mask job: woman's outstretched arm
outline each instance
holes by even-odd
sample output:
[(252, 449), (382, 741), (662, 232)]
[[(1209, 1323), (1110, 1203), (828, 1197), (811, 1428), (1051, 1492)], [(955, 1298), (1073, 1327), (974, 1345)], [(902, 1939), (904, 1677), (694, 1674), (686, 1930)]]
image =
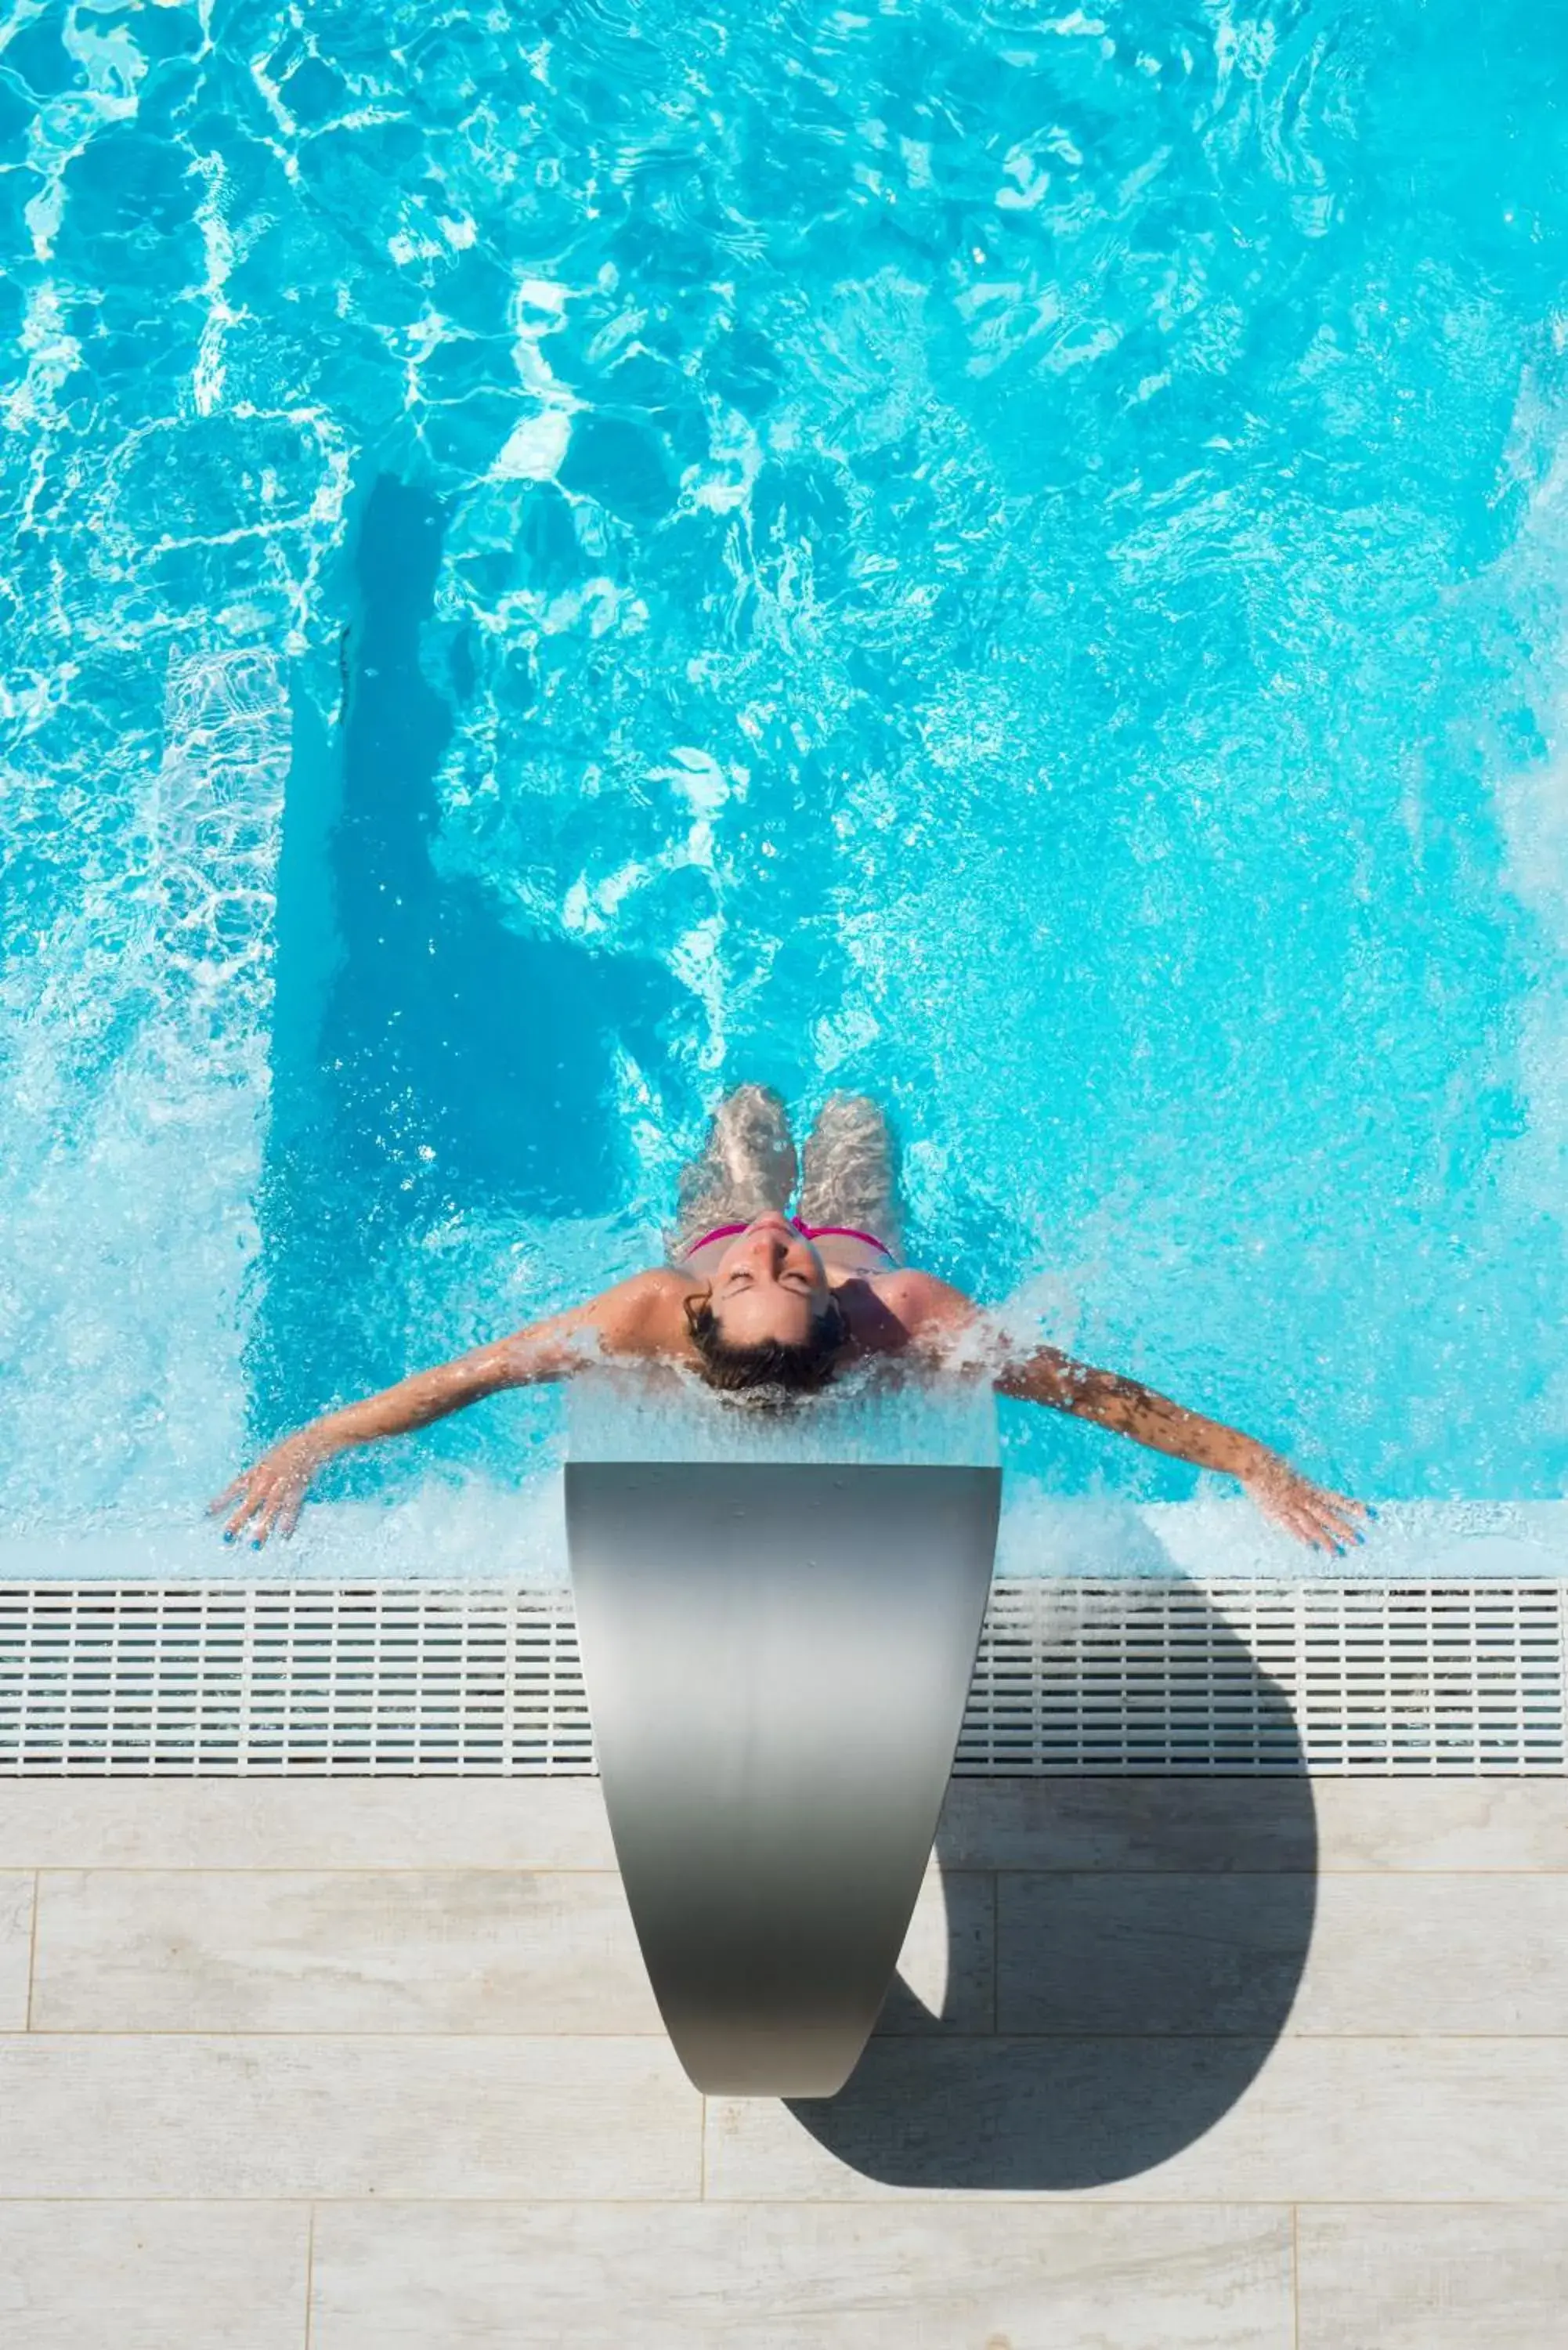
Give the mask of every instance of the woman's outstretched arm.
[(1281, 1456), (1236, 1429), (1192, 1411), (1136, 1380), (1077, 1362), (1054, 1348), (1042, 1347), (1005, 1366), (994, 1382), (1000, 1392), (1079, 1416), (1157, 1451), (1236, 1476), (1263, 1514), (1305, 1542), (1337, 1551), (1363, 1538), (1357, 1521), (1366, 1513), (1364, 1503), (1313, 1483)]
[(233, 1505), (223, 1533), (231, 1540), (247, 1527), (258, 1547), (273, 1531), (291, 1535), (313, 1477), (324, 1462), (343, 1450), (420, 1428), (504, 1389), (566, 1378), (601, 1353), (633, 1354), (645, 1350), (670, 1276), (655, 1273), (635, 1276), (579, 1306), (407, 1378), (352, 1405), (323, 1415), (279, 1440), (207, 1505), (213, 1514)]
[(1226, 1424), (1196, 1413), (1134, 1379), (1082, 1363), (1049, 1346), (1020, 1350), (993, 1315), (982, 1312), (961, 1293), (923, 1275), (901, 1277), (919, 1287), (907, 1301), (906, 1318), (933, 1362), (988, 1371), (998, 1392), (1085, 1419), (1157, 1451), (1234, 1475), (1262, 1513), (1303, 1542), (1337, 1552), (1364, 1538), (1357, 1522), (1367, 1513), (1360, 1501), (1313, 1483), (1269, 1447)]

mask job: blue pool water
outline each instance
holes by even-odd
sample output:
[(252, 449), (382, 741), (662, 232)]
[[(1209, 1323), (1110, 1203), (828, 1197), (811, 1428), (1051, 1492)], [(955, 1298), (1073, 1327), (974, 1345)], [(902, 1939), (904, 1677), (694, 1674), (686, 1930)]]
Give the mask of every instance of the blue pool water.
[[(1283, 1445), (1311, 1471), (1382, 1497), (1544, 1499), (1567, 1466), (1568, 786), (1559, 748), (1568, 547), (1568, 47), (1523, 0), (1280, 6), (784, 5), (94, 5), (18, 0), (0, 48), (5, 858), (0, 1020), (0, 1522), (7, 1532), (179, 1523), (277, 1430), (649, 1262), (678, 1167), (722, 1084), (760, 1077), (809, 1108), (831, 1085), (884, 1091), (906, 1140), (913, 1254), (1046, 1335)], [(339, 1469), (332, 1492), (410, 1505), (459, 1480), (490, 1492), (546, 1467), (561, 1445), (558, 1401), (514, 1397)], [(1050, 1493), (1191, 1494), (1187, 1469), (1009, 1407), (1003, 1457)]]

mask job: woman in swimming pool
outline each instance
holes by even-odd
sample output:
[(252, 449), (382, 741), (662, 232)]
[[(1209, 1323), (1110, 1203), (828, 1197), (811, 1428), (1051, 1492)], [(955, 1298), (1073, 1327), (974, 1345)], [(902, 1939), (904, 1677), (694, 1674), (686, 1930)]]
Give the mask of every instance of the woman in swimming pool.
[(682, 1366), (722, 1392), (779, 1397), (818, 1389), (847, 1365), (882, 1356), (940, 1367), (984, 1364), (1000, 1392), (1077, 1415), (1152, 1448), (1236, 1476), (1266, 1516), (1311, 1544), (1336, 1550), (1359, 1536), (1363, 1503), (1314, 1485), (1257, 1440), (1185, 1409), (1134, 1380), (1076, 1362), (1052, 1347), (1017, 1349), (961, 1291), (901, 1263), (894, 1153), (883, 1113), (867, 1096), (831, 1096), (805, 1143), (799, 1211), (787, 1214), (799, 1170), (784, 1103), (771, 1089), (742, 1086), (720, 1106), (703, 1151), (682, 1173), (668, 1265), (629, 1278), (579, 1306), (407, 1379), (286, 1437), (210, 1504), (213, 1512), (232, 1507), (226, 1535), (249, 1526), (254, 1543), (292, 1532), (315, 1470), (338, 1450), (413, 1429), (504, 1388), (561, 1378), (604, 1358)]

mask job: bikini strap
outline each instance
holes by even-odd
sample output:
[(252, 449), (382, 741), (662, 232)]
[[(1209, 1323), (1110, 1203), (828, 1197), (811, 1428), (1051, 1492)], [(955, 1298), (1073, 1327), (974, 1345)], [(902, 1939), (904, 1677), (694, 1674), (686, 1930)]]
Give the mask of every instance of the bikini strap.
[(728, 1223), (715, 1227), (690, 1243), (683, 1253), (688, 1257), (715, 1241), (737, 1236), (748, 1228), (744, 1223)]
[[(875, 1235), (856, 1228), (824, 1226), (811, 1227), (796, 1215), (788, 1220), (801, 1234), (813, 1242), (825, 1237), (846, 1237), (872, 1247), (892, 1261), (894, 1252)], [(684, 1253), (687, 1258), (715, 1241), (738, 1236), (749, 1228), (745, 1223), (734, 1222), (715, 1227), (690, 1243)]]
[(823, 1226), (808, 1227), (799, 1218), (791, 1219), (805, 1237), (814, 1241), (826, 1237), (846, 1237), (869, 1245), (891, 1260), (894, 1253), (874, 1234), (856, 1228)]

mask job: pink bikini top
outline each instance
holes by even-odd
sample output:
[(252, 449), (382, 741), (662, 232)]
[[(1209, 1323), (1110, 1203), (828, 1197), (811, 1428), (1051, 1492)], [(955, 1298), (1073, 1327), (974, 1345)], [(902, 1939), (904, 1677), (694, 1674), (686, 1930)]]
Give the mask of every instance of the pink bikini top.
[[(823, 1226), (810, 1227), (796, 1216), (789, 1219), (794, 1227), (806, 1238), (814, 1242), (824, 1237), (846, 1237), (867, 1244), (891, 1260), (894, 1253), (874, 1235), (853, 1228)], [(687, 1252), (689, 1256), (713, 1242), (739, 1235), (749, 1228), (745, 1222), (725, 1223), (714, 1228), (691, 1243)]]

